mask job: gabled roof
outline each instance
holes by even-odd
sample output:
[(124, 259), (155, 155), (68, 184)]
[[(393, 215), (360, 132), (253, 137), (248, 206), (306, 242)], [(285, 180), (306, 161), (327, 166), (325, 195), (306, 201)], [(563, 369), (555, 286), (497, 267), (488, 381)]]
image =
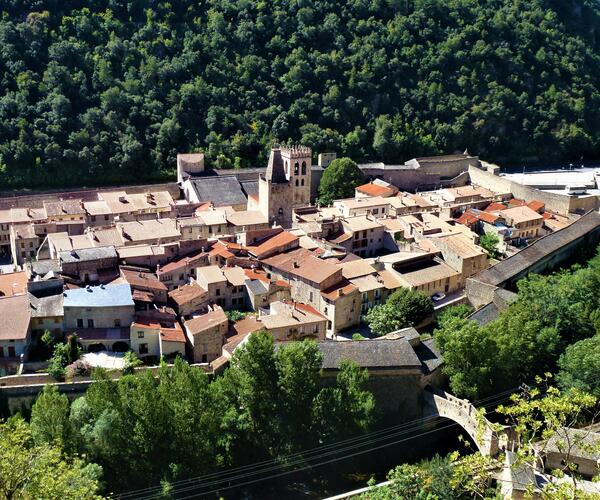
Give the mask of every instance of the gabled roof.
[(266, 179), (274, 183), (287, 183), (288, 181), (285, 174), (284, 165), (283, 159), (281, 155), (281, 150), (278, 148), (272, 148), (270, 154), (266, 171), (265, 176)]
[(117, 284), (115, 285), (105, 285), (75, 289), (67, 290), (63, 293), (64, 297), (64, 307), (108, 307), (133, 306), (134, 304), (132, 297), (131, 289), (129, 284)]
[(208, 292), (201, 287), (196, 281), (184, 285), (176, 289), (169, 292), (168, 295), (176, 304), (181, 305), (185, 304), (194, 300), (204, 297), (208, 298)]
[(233, 176), (225, 176), (205, 177), (195, 178), (191, 180), (199, 202), (201, 203), (212, 202), (215, 207), (237, 205), (248, 203), (246, 197), (242, 191), (240, 184), (237, 177)]
[(184, 326), (188, 333), (193, 336), (217, 325), (228, 325), (228, 320), (222, 308), (218, 308), (213, 311), (194, 318), (185, 322)]
[(14, 296), (0, 298), (0, 323), (0, 340), (22, 340), (26, 339), (28, 334), (31, 315), (29, 297), (25, 294)]
[(292, 274), (308, 280), (314, 283), (320, 284), (336, 274), (342, 275), (341, 269), (337, 265), (317, 257), (311, 252), (303, 248), (299, 248), (289, 252), (278, 254), (263, 260), (266, 265), (271, 266), (286, 273)]
[(410, 344), (405, 339), (391, 340), (369, 340), (358, 342), (347, 342), (331, 341), (321, 342), (317, 344), (323, 355), (322, 369), (338, 369), (344, 360), (352, 361), (362, 368), (374, 369), (381, 368), (413, 368), (417, 369), (421, 367), (421, 362)]
[(104, 259), (117, 259), (118, 256), (114, 246), (106, 246), (102, 247), (85, 248), (76, 250), (66, 251), (61, 251), (59, 254), (59, 258), (62, 263), (71, 263), (86, 262)]

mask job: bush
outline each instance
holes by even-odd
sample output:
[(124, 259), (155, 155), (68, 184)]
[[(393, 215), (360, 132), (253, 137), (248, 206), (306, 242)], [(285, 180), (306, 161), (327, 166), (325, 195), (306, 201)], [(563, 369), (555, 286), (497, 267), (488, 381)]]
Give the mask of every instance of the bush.
[(93, 367), (85, 360), (80, 359), (67, 366), (65, 370), (65, 374), (67, 378), (71, 379), (75, 377), (87, 376), (90, 375)]

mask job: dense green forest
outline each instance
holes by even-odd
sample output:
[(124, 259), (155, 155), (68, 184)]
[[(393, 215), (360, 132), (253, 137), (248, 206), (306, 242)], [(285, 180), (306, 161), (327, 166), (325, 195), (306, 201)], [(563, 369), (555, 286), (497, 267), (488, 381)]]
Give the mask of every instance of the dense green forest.
[(492, 160), (511, 161), (537, 157), (544, 160), (600, 157), (600, 9), (593, 0), (275, 0), (271, 1), (219, 0), (162, 2), (157, 0), (2, 0), (0, 6), (0, 187), (75, 185), (164, 178), (173, 172), (176, 151), (205, 150), (211, 165), (240, 168), (262, 164), (271, 141), (302, 141), (317, 150), (333, 150), (357, 160), (403, 161), (416, 155), (468, 149)]

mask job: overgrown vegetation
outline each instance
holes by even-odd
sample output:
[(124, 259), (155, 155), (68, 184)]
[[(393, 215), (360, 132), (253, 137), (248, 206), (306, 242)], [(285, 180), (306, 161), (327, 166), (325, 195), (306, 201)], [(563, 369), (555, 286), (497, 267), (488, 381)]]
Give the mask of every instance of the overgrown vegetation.
[(156, 485), (205, 474), (225, 468), (255, 463), (267, 459), (281, 459), (289, 454), (365, 432), (370, 429), (375, 417), (373, 394), (364, 389), (369, 375), (349, 362), (343, 363), (336, 381), (324, 388), (320, 382), (321, 355), (315, 342), (292, 343), (275, 350), (272, 337), (264, 332), (252, 335), (244, 347), (236, 351), (231, 367), (213, 381), (201, 370), (177, 359), (172, 368), (161, 366), (155, 379), (150, 370), (113, 380), (103, 371), (95, 372), (95, 381), (83, 396), (70, 404), (66, 396), (59, 394), (55, 387), (47, 387), (32, 407), (31, 430), (36, 446), (57, 443), (71, 456), (75, 453), (84, 454), (89, 461), (103, 467), (107, 490), (115, 492)]
[(494, 320), (483, 327), (463, 317), (453, 317), (442, 323), (433, 335), (444, 356), (444, 370), (449, 377), (451, 390), (458, 395), (475, 399), (505, 390), (547, 372), (554, 373), (561, 369), (558, 379), (563, 388), (578, 387), (596, 394), (600, 387), (599, 364), (592, 348), (597, 345), (597, 338), (590, 339), (600, 330), (600, 255), (591, 259), (585, 267), (578, 266), (548, 276), (532, 275), (518, 283), (518, 298)]
[(599, 7), (591, 0), (449, 0), (442, 2), (426, 0), (324, 0), (256, 2), (237, 0), (182, 1), (80, 0), (6, 0), (0, 10), (0, 185), (6, 188), (25, 186), (41, 187), (150, 180), (172, 176), (176, 152), (205, 150), (208, 164), (220, 167), (262, 166), (272, 140), (302, 142), (317, 151), (332, 150), (355, 159), (402, 161), (418, 155), (468, 149), (492, 160), (598, 157), (600, 145), (600, 105)]
[(396, 330), (420, 324), (424, 320), (433, 313), (433, 304), (430, 298), (423, 292), (411, 290), (407, 288), (400, 288), (390, 295), (384, 304), (378, 305), (369, 310), (365, 318), (366, 322), (373, 333), (377, 336), (385, 335)]

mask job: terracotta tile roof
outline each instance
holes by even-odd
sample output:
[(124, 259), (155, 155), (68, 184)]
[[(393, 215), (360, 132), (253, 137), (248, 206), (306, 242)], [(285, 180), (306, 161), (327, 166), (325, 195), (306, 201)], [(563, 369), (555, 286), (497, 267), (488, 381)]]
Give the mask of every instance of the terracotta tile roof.
[(256, 246), (251, 246), (247, 248), (250, 253), (258, 258), (264, 258), (271, 255), (275, 252), (288, 246), (299, 240), (298, 237), (287, 231), (283, 231)]
[(0, 274), (0, 297), (5, 296), (9, 296), (24, 294), (27, 290), (27, 284), (28, 280), (26, 271), (18, 272), (4, 274)]
[[(232, 325), (231, 332), (233, 333), (233, 337), (241, 336), (242, 338), (247, 334), (256, 332), (264, 329), (263, 324), (253, 315), (249, 315), (243, 319), (236, 322)], [(228, 343), (230, 343), (232, 339), (228, 339)]]
[(180, 258), (172, 261), (162, 266), (158, 270), (158, 274), (160, 275), (178, 270), (179, 269), (184, 268), (188, 265), (193, 264), (202, 260), (209, 254), (206, 252), (199, 251), (199, 252), (192, 255)]
[(210, 312), (194, 318), (185, 322), (185, 327), (189, 334), (193, 336), (217, 325), (228, 324), (228, 319), (221, 307)]
[(341, 297), (349, 294), (359, 289), (347, 280), (344, 280), (332, 287), (328, 289), (321, 291), (321, 296), (330, 301), (334, 301)]
[(82, 215), (86, 213), (82, 205), (82, 201), (79, 199), (71, 199), (73, 200), (53, 201), (44, 201), (43, 204), (45, 210), (48, 217), (56, 216), (73, 215)]
[(342, 272), (340, 268), (334, 264), (326, 261), (315, 256), (312, 252), (302, 248), (288, 252), (279, 254), (264, 260), (265, 264), (286, 273), (298, 276), (314, 283), (319, 284), (327, 280), (337, 274), (342, 278)]
[(366, 184), (359, 186), (355, 188), (358, 192), (366, 194), (370, 196), (380, 196), (384, 197), (387, 195), (391, 195), (395, 191), (387, 187), (378, 185), (371, 182)]
[(27, 294), (0, 298), (0, 334), (0, 340), (23, 340), (27, 338), (31, 316), (30, 303)]
[(511, 219), (513, 224), (516, 224), (524, 222), (531, 221), (541, 220), (542, 216), (525, 205), (523, 206), (517, 206), (512, 208), (506, 209), (503, 213), (507, 218)]
[(133, 300), (135, 301), (144, 302), (148, 302), (150, 303), (154, 301), (155, 297), (153, 293), (151, 292), (137, 290), (133, 290), (132, 295)]
[(485, 208), (486, 213), (487, 212), (492, 212), (497, 211), (504, 210), (508, 207), (504, 204), (496, 202), (493, 202)]
[(121, 268), (121, 274), (128, 283), (134, 288), (138, 287), (143, 288), (165, 291), (168, 289), (166, 285), (160, 281), (158, 279), (153, 273), (131, 270)]
[(204, 296), (207, 296), (208, 292), (201, 287), (195, 281), (184, 285), (168, 293), (169, 298), (171, 298), (176, 304), (181, 305), (185, 304), (191, 301), (196, 299), (200, 299)]
[(470, 211), (465, 211), (457, 220), (457, 222), (464, 225), (469, 226), (473, 225), (474, 224), (478, 221), (478, 217)]
[(527, 204), (528, 207), (536, 212), (539, 212), (545, 209), (545, 203), (542, 202), (537, 200), (533, 200)]
[(508, 200), (507, 204), (511, 207), (518, 207), (525, 206), (526, 204), (526, 202), (524, 200), (512, 198), (513, 199)]
[[(251, 280), (258, 280), (264, 283), (270, 283), (271, 281), (266, 275), (265, 271), (258, 269), (244, 269), (247, 278)], [(285, 281), (281, 280), (276, 280), (275, 283), (277, 286), (289, 288), (291, 285)]]
[(478, 219), (488, 223), (493, 224), (499, 219), (499, 216), (483, 211), (485, 212), (479, 212), (477, 215)]

